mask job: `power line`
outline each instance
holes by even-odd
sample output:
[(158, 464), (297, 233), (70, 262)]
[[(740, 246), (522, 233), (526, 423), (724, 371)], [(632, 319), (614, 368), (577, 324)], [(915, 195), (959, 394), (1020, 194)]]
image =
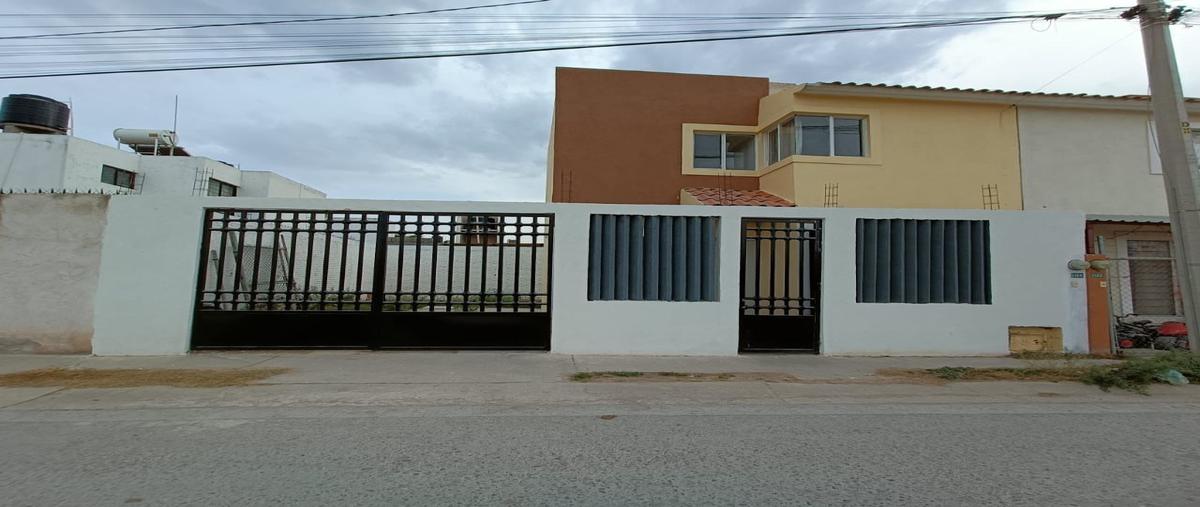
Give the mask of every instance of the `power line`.
[(215, 24), (215, 23), (174, 26), (163, 26), (147, 28), (125, 29), (97, 31), (42, 34), (33, 34), (10, 36), (0, 36), (0, 40), (67, 37), (89, 35), (178, 30), (209, 28), (238, 27), (336, 21), (357, 20), (426, 14), (455, 12), (479, 9), (503, 7), (547, 2), (550, 0), (521, 0), (505, 3), (458, 7), (384, 14), (292, 19)]
[[(747, 33), (755, 30), (737, 30), (715, 31), (716, 35), (656, 40), (615, 41), (546, 46), (503, 48), (477, 48), (458, 51), (334, 55), (324, 58), (307, 59), (303, 54), (290, 57), (233, 57), (229, 58), (160, 60), (155, 62), (141, 60), (143, 64), (151, 63), (180, 64), (167, 67), (132, 67), (112, 69), (94, 69), (51, 72), (28, 72), (20, 74), (0, 75), (0, 79), (78, 76), (116, 74), (283, 66), (434, 58), (512, 54), (583, 49), (640, 46), (789, 37), (888, 30), (965, 26), (1019, 22), (1035, 19), (1059, 19), (1067, 15), (1090, 14), (1099, 11), (1076, 11), (1071, 12), (1007, 15), (954, 20), (941, 20), (911, 23), (840, 25), (817, 29), (779, 31), (776, 27), (771, 33)], [(664, 36), (677, 34), (653, 34), (649, 35), (633, 33), (630, 37)], [(120, 61), (92, 61), (71, 63), (129, 63)], [(511, 41), (496, 41), (493, 45)], [(315, 46), (307, 49), (324, 49)]]
[[(73, 13), (46, 12), (42, 13), (0, 13), (0, 17), (28, 18), (39, 17), (65, 18), (74, 17), (95, 18), (114, 17), (118, 18), (133, 17), (175, 18), (202, 17), (264, 17), (287, 18), (318, 17), (363, 16), (375, 14), (320, 13), (233, 13), (229, 12), (207, 13), (115, 13), (111, 12), (99, 13)], [(1000, 10), (998, 11), (957, 11), (950, 13), (920, 13), (889, 11), (854, 12), (846, 11), (831, 11), (810, 15), (819, 17), (832, 16), (858, 16), (899, 17), (914, 15), (931, 15), (958, 14), (975, 17), (984, 16), (1030, 14), (1044, 13), (1044, 10), (1026, 10), (1022, 11)], [(663, 16), (676, 17), (680, 16), (699, 17), (747, 16), (739, 13), (685, 12), (666, 12), (654, 14), (604, 13), (593, 12), (584, 14), (570, 13), (529, 13), (520, 15), (530, 17), (630, 17)], [(792, 16), (811, 16), (809, 15), (798, 15), (794, 12), (759, 12), (748, 16), (767, 16), (771, 17)], [(1124, 6), (1110, 8), (1096, 9), (1092, 11), (1125, 10)]]

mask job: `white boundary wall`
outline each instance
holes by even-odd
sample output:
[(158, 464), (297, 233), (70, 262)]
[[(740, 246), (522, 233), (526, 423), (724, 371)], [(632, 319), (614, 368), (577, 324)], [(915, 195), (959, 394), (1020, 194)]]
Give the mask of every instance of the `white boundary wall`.
[[(199, 257), (203, 210), (207, 207), (496, 213), (555, 213), (552, 303), (552, 352), (579, 354), (632, 354), (735, 355), (738, 349), (739, 231), (741, 217), (787, 217), (823, 219), (821, 353), (833, 355), (1001, 355), (1008, 353), (1008, 326), (1061, 326), (1068, 351), (1087, 351), (1085, 290), (1081, 279), (1071, 279), (1066, 262), (1083, 256), (1084, 215), (1072, 212), (841, 209), (515, 203), (115, 196), (110, 202), (96, 301), (93, 349), (97, 355), (185, 354), (188, 350)], [(855, 302), (855, 220), (861, 218), (975, 219), (991, 221), (992, 304), (859, 304)], [(607, 213), (720, 217), (720, 286), (718, 302), (587, 301), (588, 227), (591, 213)]]

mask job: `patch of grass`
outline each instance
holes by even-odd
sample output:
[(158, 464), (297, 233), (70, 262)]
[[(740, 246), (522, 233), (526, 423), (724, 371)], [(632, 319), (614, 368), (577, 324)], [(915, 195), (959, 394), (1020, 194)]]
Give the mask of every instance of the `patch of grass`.
[(939, 381), (1034, 381), (1047, 382), (1080, 381), (1082, 377), (1091, 368), (1081, 367), (1041, 368), (981, 368), (959, 367), (942, 367), (930, 369), (890, 369), (880, 370), (876, 373), (884, 376), (901, 377)]
[(938, 368), (926, 370), (935, 377), (945, 380), (961, 380), (972, 368), (958, 367), (941, 367)]
[(568, 377), (571, 381), (581, 382), (696, 382), (739, 381), (750, 382), (798, 382), (802, 380), (790, 374), (775, 372), (697, 372), (693, 373), (668, 371), (658, 372), (618, 371), (596, 371), (592, 372), (581, 372), (573, 374)]
[(242, 369), (231, 368), (213, 369), (100, 369), (44, 368), (0, 375), (0, 387), (61, 387), (69, 389), (96, 388), (118, 388), (152, 386), (164, 386), (190, 388), (210, 388), (244, 386), (281, 374), (291, 372), (291, 368), (264, 368)]
[(1189, 352), (1178, 351), (1155, 356), (1130, 359), (1116, 366), (1098, 366), (1090, 368), (1079, 379), (1086, 384), (1095, 385), (1106, 391), (1115, 388), (1146, 394), (1149, 385), (1158, 382), (1165, 382), (1162, 376), (1166, 371), (1174, 369), (1180, 372), (1191, 382), (1200, 382), (1200, 358)]
[(1025, 360), (1062, 360), (1066, 361), (1079, 360), (1118, 359), (1119, 356), (1108, 355), (1054, 352), (1030, 351), (1011, 353), (1010, 357)]
[(987, 368), (945, 367), (929, 369), (884, 369), (877, 372), (880, 376), (899, 377), (945, 382), (954, 381), (1030, 381), (1053, 382), (1080, 382), (1098, 387), (1105, 391), (1115, 388), (1146, 394), (1150, 384), (1166, 382), (1164, 375), (1168, 370), (1177, 370), (1191, 382), (1200, 383), (1200, 358), (1184, 350), (1150, 357), (1131, 358), (1120, 363), (1088, 366), (1067, 366), (1055, 368)]

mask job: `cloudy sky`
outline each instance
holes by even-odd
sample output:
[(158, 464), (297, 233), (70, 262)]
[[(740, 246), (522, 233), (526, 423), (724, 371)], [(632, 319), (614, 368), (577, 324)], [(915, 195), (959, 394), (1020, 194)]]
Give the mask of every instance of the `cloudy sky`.
[[(1111, 21), (1045, 22), (691, 44), (421, 60), (102, 76), (0, 80), (0, 93), (35, 93), (73, 102), (76, 135), (109, 144), (113, 128), (171, 128), (173, 97), (180, 96), (179, 131), (182, 142), (192, 153), (239, 164), (244, 169), (271, 170), (326, 191), (331, 197), (475, 200), (543, 200), (546, 148), (553, 101), (554, 67), (569, 66), (759, 76), (782, 82), (840, 81), (1120, 94), (1147, 93), (1144, 62), (1136, 22)], [(489, 3), (485, 0), (368, 0), (312, 1), (222, 0), (161, 2), (156, 0), (56, 0), (52, 2), (0, 2), (0, 18), (0, 35), (62, 31), (71, 26), (149, 23), (143, 18), (79, 18), (80, 13), (277, 13), (284, 4), (288, 13), (370, 14)], [(849, 13), (926, 13), (1098, 9), (1122, 3), (1110, 1), (832, 0), (554, 0), (541, 4), (502, 8), (508, 14)], [(1185, 93), (1200, 97), (1200, 28), (1174, 27), (1173, 36)], [(405, 25), (363, 25), (363, 31), (409, 30)], [(504, 30), (524, 30), (526, 25), (507, 23)], [(256, 34), (283, 33), (245, 28)]]

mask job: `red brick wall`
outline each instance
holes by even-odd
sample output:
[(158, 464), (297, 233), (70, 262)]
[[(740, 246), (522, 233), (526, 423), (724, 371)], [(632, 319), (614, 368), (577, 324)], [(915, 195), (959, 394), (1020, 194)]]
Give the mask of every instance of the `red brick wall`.
[(681, 187), (719, 187), (753, 190), (758, 188), (757, 178), (682, 175), (682, 123), (756, 125), (759, 99), (768, 94), (769, 80), (758, 78), (568, 68), (557, 68), (552, 202), (655, 204), (677, 204)]

